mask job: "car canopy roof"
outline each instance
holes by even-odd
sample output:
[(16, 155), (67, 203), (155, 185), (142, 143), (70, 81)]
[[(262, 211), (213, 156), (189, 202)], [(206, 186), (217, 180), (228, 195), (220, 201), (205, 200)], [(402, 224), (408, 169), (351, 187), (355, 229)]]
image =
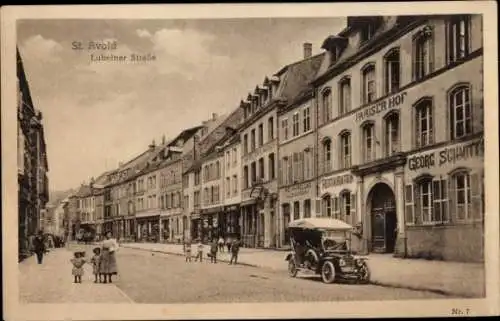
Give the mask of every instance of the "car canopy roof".
[(345, 231), (352, 230), (353, 227), (349, 224), (337, 219), (327, 218), (303, 218), (305, 219), (300, 219), (290, 222), (288, 227), (291, 229), (301, 229), (322, 230), (338, 230)]

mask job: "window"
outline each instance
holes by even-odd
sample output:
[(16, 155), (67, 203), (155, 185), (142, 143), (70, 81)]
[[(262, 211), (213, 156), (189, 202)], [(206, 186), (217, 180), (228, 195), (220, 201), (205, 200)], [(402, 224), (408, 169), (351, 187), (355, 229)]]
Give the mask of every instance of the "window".
[(229, 198), (231, 194), (231, 192), (230, 177), (226, 177), (226, 186), (225, 184), (226, 194)]
[(281, 124), (283, 136), (283, 140), (287, 140), (288, 138), (288, 119), (286, 118), (284, 119), (282, 119)]
[(248, 154), (248, 135), (246, 134), (244, 134), (243, 139), (243, 151), (245, 155)]
[(261, 146), (264, 144), (264, 135), (263, 124), (259, 124), (258, 129), (258, 145)]
[(268, 120), (268, 141), (270, 141), (274, 139), (274, 122), (273, 117), (270, 117)]
[(448, 209), (447, 189), (448, 191), (447, 181), (444, 179), (440, 179), (436, 180), (433, 180), (433, 201), (432, 222), (449, 222)]
[(369, 23), (364, 23), (360, 31), (360, 40), (361, 44), (369, 40), (373, 37), (375, 30), (376, 27), (375, 24)]
[(200, 206), (200, 191), (195, 191), (194, 194), (194, 207), (196, 208)]
[(226, 151), (226, 168), (229, 169), (230, 167), (231, 162), (231, 158), (230, 151)]
[(233, 148), (232, 151), (233, 165), (236, 166), (237, 164), (237, 148)]
[(310, 109), (309, 107), (305, 107), (303, 111), (303, 131), (306, 132), (310, 131), (311, 129), (311, 122), (310, 113)]
[(470, 38), (470, 18), (467, 16), (453, 16), (448, 25), (447, 45), (448, 53), (448, 59), (450, 63), (457, 61), (465, 57), (469, 54)]
[(340, 159), (341, 168), (347, 168), (351, 167), (351, 133), (347, 131), (340, 134), (340, 144), (341, 148), (340, 153), (341, 161)]
[(451, 138), (454, 139), (463, 137), (472, 134), (472, 111), (470, 97), (470, 90), (468, 85), (459, 85), (449, 92), (449, 104), (451, 127)]
[(295, 201), (293, 207), (293, 214), (294, 220), (300, 219), (300, 203), (299, 201)]
[(198, 171), (195, 171), (194, 176), (194, 183), (195, 185), (199, 185), (200, 183), (200, 170), (196, 170)]
[(351, 212), (351, 193), (348, 191), (342, 191), (340, 195), (339, 202), (340, 200), (340, 219), (346, 222), (351, 222), (350, 218)]
[(433, 102), (431, 98), (422, 98), (415, 106), (415, 121), (416, 129), (415, 127), (416, 137), (416, 147), (423, 147), (434, 143), (433, 118)]
[(304, 165), (303, 163), (304, 171), (304, 179), (307, 180), (312, 178), (313, 176), (312, 165), (313, 167), (313, 160), (312, 153), (310, 148), (306, 148), (304, 151), (303, 156), (304, 154)]
[(215, 178), (218, 179), (221, 177), (221, 166), (219, 161), (217, 161), (216, 164), (216, 174)]
[(265, 179), (265, 173), (264, 158), (260, 158), (258, 161), (259, 169), (258, 168), (259, 174), (259, 178), (263, 180)]
[(253, 162), (251, 164), (251, 180), (250, 184), (253, 185), (257, 180), (257, 171), (256, 164), (257, 163)]
[(283, 157), (282, 161), (281, 162), (280, 175), (281, 173), (280, 181), (281, 179), (281, 184), (286, 186), (287, 185), (289, 184), (288, 176), (289, 178), (288, 171), (288, 157)]
[(304, 199), (304, 218), (310, 218), (311, 216), (311, 201), (310, 199), (306, 199), (305, 201)]
[(252, 129), (251, 132), (251, 143), (250, 150), (251, 152), (255, 150), (256, 146), (256, 140), (255, 133), (255, 129)]
[(243, 181), (244, 179), (243, 184), (244, 188), (249, 188), (249, 177), (248, 166), (245, 165), (244, 167), (243, 174)]
[(292, 136), (294, 137), (299, 135), (299, 114), (297, 113), (296, 112), (293, 116), (293, 127)]
[(374, 160), (375, 151), (374, 144), (374, 124), (372, 123), (368, 123), (362, 127), (363, 139), (363, 158), (364, 162), (368, 162)]
[(363, 81), (362, 90), (363, 90), (362, 95), (362, 99), (363, 99), (362, 103), (364, 103), (364, 104), (373, 102), (376, 98), (376, 93), (375, 72), (375, 68), (374, 64), (368, 64), (362, 71), (362, 77)]
[(344, 114), (351, 110), (351, 85), (350, 78), (344, 78), (344, 79), (340, 81), (339, 88), (339, 116)]
[(414, 40), (413, 75), (415, 80), (419, 80), (433, 71), (433, 40), (432, 29), (428, 26), (426, 26), (418, 33)]
[(233, 195), (237, 195), (238, 193), (238, 182), (237, 175), (233, 175)]
[(188, 209), (189, 207), (189, 196), (184, 196), (184, 203), (183, 207), (184, 209)]
[(269, 179), (272, 180), (276, 178), (275, 175), (275, 157), (274, 153), (271, 153), (269, 156), (268, 171), (269, 175)]
[(432, 188), (432, 180), (428, 179), (419, 183), (418, 187), (420, 192), (420, 206), (421, 214), (420, 212), (422, 218), (422, 222), (426, 222), (427, 223), (432, 222), (432, 211), (433, 207)]
[(331, 120), (331, 88), (327, 88), (323, 90), (322, 97), (322, 117), (323, 123), (325, 123)]
[(399, 49), (392, 49), (385, 57), (385, 93), (388, 94), (393, 93), (398, 91), (400, 87), (400, 54)]
[(326, 173), (330, 171), (331, 169), (331, 140), (328, 138), (323, 141), (323, 173)]
[(390, 114), (385, 118), (385, 150), (386, 156), (390, 156), (395, 153), (399, 152), (400, 147), (399, 138), (399, 113), (394, 112)]
[(323, 211), (323, 215), (329, 217), (331, 217), (332, 216), (331, 197), (330, 195), (327, 195), (322, 198)]
[(455, 174), (452, 178), (453, 198), (455, 202), (453, 204), (456, 215), (456, 220), (461, 221), (471, 219), (473, 214), (471, 210), (471, 191), (470, 176), (466, 171), (461, 173)]

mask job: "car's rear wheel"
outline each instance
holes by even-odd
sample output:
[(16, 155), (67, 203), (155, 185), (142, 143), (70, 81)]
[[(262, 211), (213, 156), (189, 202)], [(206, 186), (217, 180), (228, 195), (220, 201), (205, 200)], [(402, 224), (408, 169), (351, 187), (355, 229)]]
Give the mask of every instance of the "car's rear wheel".
[(323, 282), (329, 284), (334, 282), (336, 277), (336, 273), (334, 264), (330, 261), (325, 261), (322, 266), (321, 273), (321, 275)]
[(293, 258), (290, 258), (288, 264), (288, 271), (290, 276), (292, 277), (296, 277), (297, 273), (297, 268), (295, 262)]

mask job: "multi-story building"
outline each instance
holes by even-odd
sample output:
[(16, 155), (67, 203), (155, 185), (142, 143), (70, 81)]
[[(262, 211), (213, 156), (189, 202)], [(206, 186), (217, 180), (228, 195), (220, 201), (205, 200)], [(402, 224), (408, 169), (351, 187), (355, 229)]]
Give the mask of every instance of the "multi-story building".
[[(291, 220), (313, 217), (321, 211), (316, 201), (318, 197), (315, 170), (317, 144), (316, 133), (316, 108), (314, 96), (314, 88), (306, 81), (302, 83), (302, 88), (297, 88), (296, 96), (284, 106), (278, 109), (279, 143), (279, 186), (280, 218), (277, 246), (289, 245), (288, 225)], [(318, 72), (323, 54), (308, 62), (311, 64), (306, 76), (309, 82)], [(310, 43), (304, 43), (304, 59), (308, 54), (312, 49)]]
[(246, 101), (240, 103), (245, 119), (241, 128), (243, 183), (242, 189), (243, 245), (251, 247), (275, 247), (284, 242), (284, 236), (281, 232), (285, 227), (278, 208), (278, 182), (277, 178), (278, 148), (278, 109), (282, 108), (295, 101), (306, 85), (314, 79), (324, 54), (312, 56), (310, 46), (306, 44), (304, 59), (284, 67), (270, 78), (266, 77), (262, 85), (257, 86), (254, 92), (249, 94)]
[(28, 82), (19, 50), (17, 50), (17, 115), (18, 187), (18, 220), (19, 224), (18, 237), (19, 260), (29, 256), (29, 235), (35, 235), (40, 226), (40, 213), (45, 207), (49, 199), (48, 184), (48, 165), (44, 135), (44, 129), (42, 123), (42, 114), (35, 109), (31, 96)]
[(89, 232), (95, 234), (96, 227), (95, 224), (95, 200), (93, 192), (92, 183), (86, 185), (82, 185), (76, 195), (78, 198), (78, 209), (80, 216), (80, 228), (82, 233)]
[(337, 35), (328, 37), (322, 47), (328, 51), (318, 77), (313, 83), (317, 88), (318, 105), (319, 187), (323, 205), (322, 215), (339, 218), (357, 225), (362, 235), (360, 247), (365, 251), (392, 252), (401, 256), (424, 257), (478, 261), (483, 259), (483, 187), (484, 165), (483, 142), (482, 22), (480, 15), (437, 16), (350, 17), (346, 28)]

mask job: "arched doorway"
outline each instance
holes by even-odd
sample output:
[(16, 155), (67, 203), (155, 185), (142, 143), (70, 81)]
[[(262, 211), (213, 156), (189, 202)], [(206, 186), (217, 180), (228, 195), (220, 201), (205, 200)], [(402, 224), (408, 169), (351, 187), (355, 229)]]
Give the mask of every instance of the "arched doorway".
[(370, 193), (371, 221), (371, 245), (372, 251), (380, 253), (393, 253), (395, 248), (396, 238), (397, 216), (396, 212), (395, 195), (391, 188), (386, 183), (377, 183), (372, 189)]

